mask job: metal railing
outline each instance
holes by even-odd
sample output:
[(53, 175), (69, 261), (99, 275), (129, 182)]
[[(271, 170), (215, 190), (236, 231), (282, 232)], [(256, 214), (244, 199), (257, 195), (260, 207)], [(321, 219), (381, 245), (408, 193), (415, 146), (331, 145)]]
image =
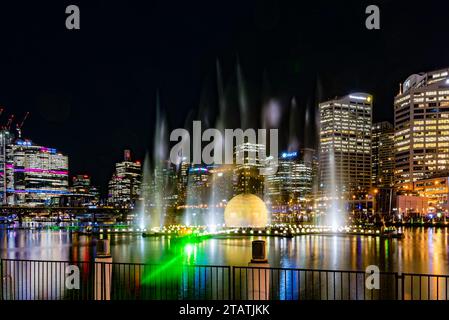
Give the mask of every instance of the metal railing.
[(349, 271), (237, 266), (179, 265), (175, 264), (156, 265), (132, 263), (115, 263), (88, 261), (84, 262), (25, 260), (2, 259), (0, 263), (0, 300), (224, 300), (449, 300), (449, 275), (439, 275), (381, 272), (379, 276), (379, 289), (369, 289), (366, 285), (367, 274), (363, 271)]
[[(82, 262), (23, 260), (1, 259), (2, 288), (0, 299), (23, 300), (174, 300), (182, 299), (193, 300), (227, 300), (231, 299), (230, 280), (231, 267), (227, 266), (176, 265), (171, 266), (130, 263)], [(4, 281), (2, 277), (9, 277), (11, 281)], [(75, 275), (72, 270), (77, 270)]]

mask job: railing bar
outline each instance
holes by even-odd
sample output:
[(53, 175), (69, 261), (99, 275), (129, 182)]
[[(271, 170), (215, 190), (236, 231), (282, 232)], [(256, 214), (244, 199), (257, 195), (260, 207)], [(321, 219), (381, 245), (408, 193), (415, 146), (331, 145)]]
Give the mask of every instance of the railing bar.
[(343, 273), (340, 273), (340, 300), (343, 300)]
[(305, 300), (307, 300), (308, 294), (308, 286), (307, 275), (308, 271), (306, 270), (304, 273), (305, 291)]
[(320, 299), (321, 301), (321, 294), (322, 296), (321, 287), (321, 271), (318, 271), (319, 289)]

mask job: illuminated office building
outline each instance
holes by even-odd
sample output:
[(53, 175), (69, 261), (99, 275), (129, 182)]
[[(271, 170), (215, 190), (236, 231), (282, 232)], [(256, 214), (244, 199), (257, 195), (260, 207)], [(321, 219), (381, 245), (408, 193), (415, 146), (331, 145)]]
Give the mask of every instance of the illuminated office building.
[(355, 93), (350, 95), (319, 103), (320, 117), (320, 185), (321, 189), (327, 197), (334, 193), (338, 198), (342, 198), (353, 208), (347, 208), (353, 211), (355, 205), (357, 209), (368, 209), (368, 193), (371, 187), (371, 137), (372, 115), (372, 96), (365, 93)]
[(72, 185), (70, 189), (70, 195), (68, 196), (69, 200), (69, 205), (74, 207), (81, 206), (93, 206), (99, 204), (99, 192), (97, 188), (91, 184), (91, 179), (89, 175), (77, 175), (72, 178)]
[(178, 192), (177, 177), (176, 168), (174, 164), (166, 160), (162, 160), (154, 171), (154, 175), (153, 184), (154, 192), (152, 193), (158, 192), (162, 197), (163, 201), (165, 205), (170, 207), (178, 205)]
[(394, 195), (393, 189), (394, 183), (394, 126), (389, 122), (385, 121), (374, 124), (372, 128), (372, 184), (375, 188), (375, 195), (376, 199), (375, 203), (375, 207), (376, 212), (387, 214), (392, 212), (393, 199)]
[[(263, 196), (264, 184), (264, 176), (260, 174), (259, 169), (265, 165), (260, 159), (260, 154), (265, 152), (265, 144), (257, 144), (246, 142), (235, 147), (235, 154), (236, 163), (234, 172), (235, 194), (244, 193), (249, 193), (257, 195), (261, 197)], [(237, 159), (241, 159), (241, 163), (237, 163)]]
[(189, 168), (188, 171), (187, 201), (186, 206), (196, 206), (205, 207), (208, 205), (210, 180), (209, 179), (209, 169), (204, 166), (195, 165)]
[(13, 143), (8, 145), (6, 150), (7, 158), (6, 168), (7, 184), (7, 201), (8, 205), (31, 206), (48, 205), (53, 204), (58, 205), (60, 197), (69, 193), (68, 188), (68, 158), (53, 148), (44, 147), (35, 145), (29, 140), (17, 140)]
[(138, 199), (140, 194), (142, 170), (141, 163), (138, 161), (132, 161), (130, 151), (125, 149), (124, 154), (124, 160), (116, 164), (115, 171), (109, 183), (108, 201), (110, 205), (132, 208)]
[(372, 183), (374, 186), (383, 188), (392, 187), (394, 183), (394, 128), (392, 124), (387, 121), (373, 124), (372, 131)]
[(310, 203), (313, 183), (313, 165), (312, 158), (309, 159), (309, 150), (313, 155), (313, 150), (309, 149), (305, 149), (300, 152), (296, 151), (290, 152), (282, 152), (279, 157), (278, 162), (278, 169), (275, 174), (267, 176), (267, 193), (271, 206), (273, 214), (297, 214), (306, 212), (307, 204)]
[(218, 165), (216, 166), (210, 166), (209, 170), (210, 178), (210, 201), (209, 205), (212, 205), (220, 207), (224, 207), (229, 200), (234, 196), (233, 184), (233, 180), (234, 176), (233, 173), (234, 169), (233, 165)]
[(7, 130), (0, 130), (0, 204), (7, 205), (7, 199), (6, 194), (7, 188), (6, 167), (7, 161), (7, 146), (12, 143), (13, 137), (11, 133)]
[(440, 173), (447, 172), (449, 168), (449, 68), (426, 73), (414, 74), (407, 78), (401, 86), (399, 93), (394, 100), (395, 142), (395, 186), (399, 192), (405, 192), (413, 190), (413, 183), (421, 179), (426, 179)]
[(414, 191), (421, 197), (425, 197), (428, 202), (428, 211), (435, 214), (443, 214), (447, 215), (449, 210), (449, 178), (446, 174), (445, 176), (436, 177), (432, 178), (419, 180), (414, 183)]
[(183, 158), (181, 163), (180, 163), (177, 175), (177, 179), (178, 201), (178, 205), (182, 205), (186, 204), (187, 196), (187, 187), (188, 183), (189, 169), (191, 165), (190, 162), (186, 161), (186, 158)]
[(276, 174), (267, 176), (268, 186), (268, 193), (273, 204), (282, 205), (287, 205), (292, 202), (297, 203), (311, 193), (312, 189), (312, 171), (313, 171), (311, 163), (305, 163), (301, 157), (300, 152), (295, 151), (293, 152), (284, 152), (280, 154), (278, 161), (278, 169)]

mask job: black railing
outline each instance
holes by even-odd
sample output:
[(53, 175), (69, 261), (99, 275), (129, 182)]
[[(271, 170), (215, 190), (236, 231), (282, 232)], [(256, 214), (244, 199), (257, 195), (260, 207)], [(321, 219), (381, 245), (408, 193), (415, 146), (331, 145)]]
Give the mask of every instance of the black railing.
[(267, 299), (268, 300), (378, 300), (382, 299), (393, 300), (398, 299), (397, 292), (397, 277), (395, 273), (379, 273), (379, 289), (369, 289), (366, 285), (366, 280), (367, 274), (363, 271), (345, 271), (302, 269), (272, 268), (261, 268), (252, 267), (233, 267), (233, 278), (234, 298), (237, 300)]
[(368, 274), (363, 271), (347, 271), (238, 266), (179, 265), (175, 264), (155, 265), (131, 263), (81, 262), (24, 260), (2, 259), (0, 263), (0, 300), (224, 300), (449, 300), (449, 276), (438, 275), (380, 272), (379, 277), (379, 289), (372, 289), (366, 285)]

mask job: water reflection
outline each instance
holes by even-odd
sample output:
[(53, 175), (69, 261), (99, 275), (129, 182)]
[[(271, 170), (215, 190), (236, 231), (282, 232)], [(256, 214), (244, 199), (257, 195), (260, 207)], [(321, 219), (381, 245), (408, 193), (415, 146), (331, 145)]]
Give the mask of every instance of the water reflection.
[[(267, 254), (270, 265), (276, 267), (345, 270), (363, 270), (369, 265), (378, 265), (382, 271), (442, 274), (449, 274), (448, 229), (438, 229), (418, 228), (405, 230), (403, 240), (365, 237), (360, 236), (338, 237), (310, 235), (297, 237), (292, 239), (269, 237), (210, 239), (197, 243), (189, 244), (184, 250), (183, 262), (191, 264), (246, 266), (251, 258), (251, 241), (257, 239), (265, 239), (267, 243)], [(0, 253), (2, 258), (71, 261), (88, 261), (94, 257), (96, 238), (88, 236), (74, 234), (64, 231), (31, 231), (21, 230), (5, 232), (3, 229), (0, 233)], [(171, 238), (143, 238), (139, 236), (121, 235), (110, 235), (111, 251), (115, 262), (159, 263), (176, 247)]]

